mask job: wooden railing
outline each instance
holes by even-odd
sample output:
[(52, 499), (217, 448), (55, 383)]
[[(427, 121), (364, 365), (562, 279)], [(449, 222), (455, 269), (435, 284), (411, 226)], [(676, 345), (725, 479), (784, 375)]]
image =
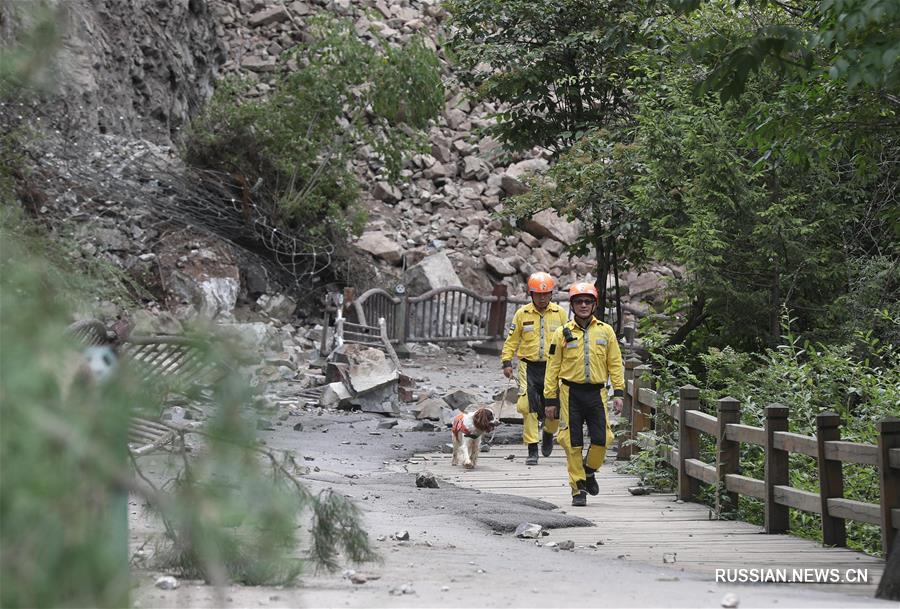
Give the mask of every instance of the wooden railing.
[[(821, 515), (823, 545), (846, 546), (846, 520), (880, 526), (882, 548), (886, 557), (900, 528), (900, 419), (892, 416), (878, 422), (878, 445), (841, 441), (840, 416), (829, 412), (816, 416), (816, 437), (788, 432), (788, 408), (777, 403), (766, 407), (764, 428), (741, 424), (740, 403), (730, 396), (716, 401), (716, 417), (702, 412), (698, 388), (688, 385), (680, 388), (678, 403), (662, 402), (650, 386), (649, 367), (630, 359), (626, 363), (626, 392), (623, 416), (630, 425), (629, 431), (620, 438), (619, 459), (628, 459), (642, 444), (653, 427), (658, 437), (672, 431), (678, 445), (661, 447), (662, 460), (677, 471), (677, 498), (687, 501), (696, 499), (701, 483), (716, 486), (716, 512), (734, 511), (737, 507), (739, 495), (761, 499), (764, 507), (764, 528), (766, 533), (780, 533), (789, 531), (789, 509), (795, 509)], [(842, 466), (844, 462), (877, 467), (880, 483), (880, 504), (874, 504), (845, 498)], [(817, 459), (819, 484), (818, 493), (790, 487), (789, 456), (792, 452)], [(741, 475), (740, 457), (741, 443), (762, 447), (764, 455), (764, 480)], [(715, 442), (715, 463), (701, 461), (701, 434), (712, 436)]]

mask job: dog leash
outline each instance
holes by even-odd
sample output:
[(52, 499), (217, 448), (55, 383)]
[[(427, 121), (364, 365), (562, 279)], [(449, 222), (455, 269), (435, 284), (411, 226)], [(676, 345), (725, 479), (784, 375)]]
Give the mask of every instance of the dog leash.
[[(512, 380), (512, 375), (507, 380), (506, 386), (501, 395), (501, 401), (500, 399), (501, 408), (500, 406), (501, 412), (503, 406), (505, 403), (507, 394)], [(492, 428), (490, 437), (487, 441), (487, 445), (492, 446), (497, 427), (496, 426)], [(499, 423), (500, 413), (496, 413), (497, 419)]]

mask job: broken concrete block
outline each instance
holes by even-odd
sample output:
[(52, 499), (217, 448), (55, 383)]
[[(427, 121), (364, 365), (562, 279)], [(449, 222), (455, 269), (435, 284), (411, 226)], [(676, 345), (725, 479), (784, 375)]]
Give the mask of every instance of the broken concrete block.
[(319, 405), (328, 408), (335, 408), (349, 405), (352, 396), (347, 388), (340, 382), (334, 382), (327, 385), (319, 399)]

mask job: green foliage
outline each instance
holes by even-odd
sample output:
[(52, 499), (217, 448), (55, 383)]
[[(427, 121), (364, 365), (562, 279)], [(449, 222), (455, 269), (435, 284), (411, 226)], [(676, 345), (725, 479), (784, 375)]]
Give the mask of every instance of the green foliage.
[(451, 0), (447, 5), (457, 32), (450, 45), (464, 83), (469, 86), (478, 100), (488, 100), (504, 105), (491, 131), (512, 150), (519, 150), (538, 145), (558, 152), (566, 148), (591, 129), (606, 126), (626, 112), (629, 101), (625, 86), (631, 70), (627, 57), (628, 50), (641, 40), (643, 19), (647, 10), (644, 1), (629, 2), (573, 0)]
[(822, 73), (851, 90), (861, 88), (897, 92), (900, 83), (900, 5), (893, 0), (823, 0), (804, 7), (768, 0), (730, 0), (726, 2), (698, 0), (669, 0), (668, 4), (681, 13), (692, 14), (710, 6), (733, 15), (741, 13), (755, 16), (751, 26), (737, 33), (725, 29), (715, 32), (693, 46), (693, 52), (710, 67), (700, 86), (700, 91), (719, 91), (725, 101), (743, 95), (751, 75), (767, 68), (783, 73), (801, 77), (809, 73)]
[(388, 177), (397, 179), (405, 154), (419, 143), (420, 131), (444, 104), (438, 60), (418, 37), (401, 50), (385, 46), (378, 53), (357, 36), (352, 23), (319, 18), (309, 26), (310, 42), (291, 53), (299, 68), (282, 74), (266, 98), (248, 98), (250, 83), (234, 79), (220, 84), (204, 112), (194, 120), (184, 142), (184, 158), (194, 166), (232, 173), (244, 187), (239, 196), (262, 199), (271, 216), (282, 228), (308, 236), (311, 243), (358, 228), (354, 206), (360, 189), (350, 164), (359, 145), (368, 144), (382, 157)]

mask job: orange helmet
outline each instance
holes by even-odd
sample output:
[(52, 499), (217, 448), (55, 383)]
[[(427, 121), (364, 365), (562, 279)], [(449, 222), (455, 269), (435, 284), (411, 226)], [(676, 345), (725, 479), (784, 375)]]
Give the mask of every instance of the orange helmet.
[(535, 272), (529, 276), (527, 284), (528, 284), (528, 292), (547, 293), (552, 292), (556, 285), (555, 279), (549, 274), (545, 272)]
[(593, 283), (579, 282), (572, 285), (569, 289), (569, 300), (570, 300), (579, 295), (592, 296), (596, 302), (599, 298), (598, 292)]

